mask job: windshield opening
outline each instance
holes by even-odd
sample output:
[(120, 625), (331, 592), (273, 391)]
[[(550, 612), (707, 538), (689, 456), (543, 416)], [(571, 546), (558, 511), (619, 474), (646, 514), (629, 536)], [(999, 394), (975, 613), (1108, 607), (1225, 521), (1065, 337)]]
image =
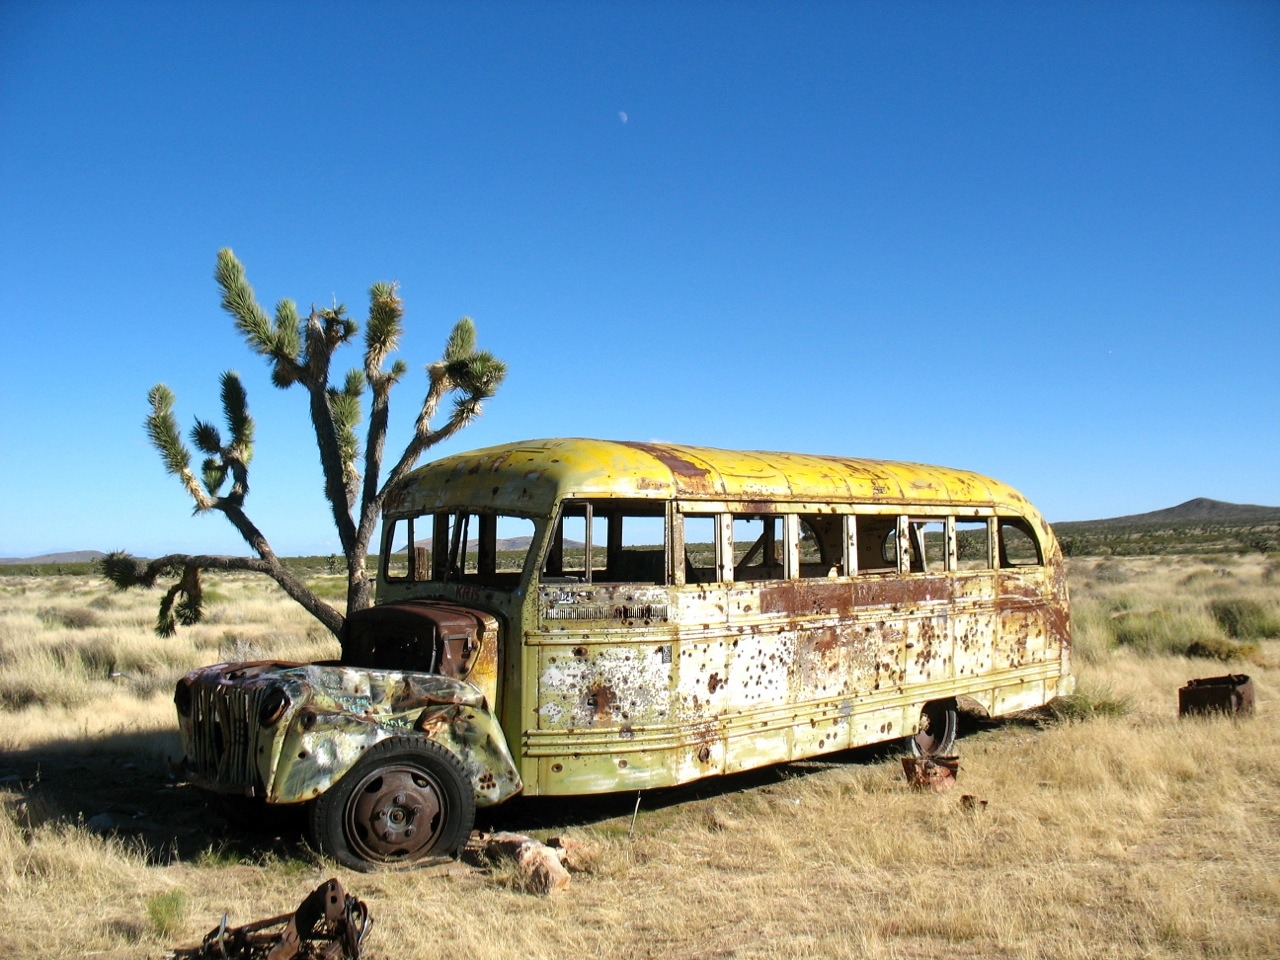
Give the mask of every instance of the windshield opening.
[(384, 577), (391, 582), (410, 580), (421, 582), (468, 583), (510, 589), (518, 586), (536, 531), (534, 520), (524, 517), (459, 509), (388, 521), (390, 525), (384, 544)]

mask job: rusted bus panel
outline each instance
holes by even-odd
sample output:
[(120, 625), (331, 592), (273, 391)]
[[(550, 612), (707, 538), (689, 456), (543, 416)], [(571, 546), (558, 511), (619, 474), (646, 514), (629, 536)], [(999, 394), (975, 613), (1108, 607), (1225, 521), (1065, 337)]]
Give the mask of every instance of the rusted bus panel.
[[(819, 580), (789, 595), (801, 598), (801, 616), (785, 612), (783, 584), (738, 584), (668, 591), (676, 612), (686, 596), (707, 622), (632, 633), (628, 639), (602, 624), (557, 622), (554, 636), (529, 638), (539, 650), (538, 730), (526, 732), (525, 747), (537, 793), (572, 793), (656, 786), (866, 744), (910, 733), (923, 702), (968, 694), (996, 713), (1038, 705), (1058, 691), (1061, 646), (1035, 621), (1010, 610), (1005, 643), (999, 643), (993, 571), (918, 578), (910, 591), (892, 576), (875, 585)], [(778, 611), (763, 615), (763, 597), (771, 592)], [(856, 595), (881, 602), (855, 607), (846, 598)], [(672, 662), (667, 670), (657, 669), (669, 646)], [(579, 599), (591, 610), (590, 590), (583, 588)]]
[(993, 604), (982, 606), (970, 606), (965, 609), (953, 611), (950, 617), (950, 632), (954, 642), (955, 676), (959, 678), (984, 676), (992, 670), (995, 650), (994, 640), (997, 620)]
[(671, 643), (660, 638), (624, 644), (593, 644), (583, 641), (569, 648), (557, 645), (538, 647), (537, 692), (537, 722), (540, 729), (588, 730), (595, 728), (615, 729), (624, 740), (635, 727), (663, 724), (670, 717), (674, 669)]

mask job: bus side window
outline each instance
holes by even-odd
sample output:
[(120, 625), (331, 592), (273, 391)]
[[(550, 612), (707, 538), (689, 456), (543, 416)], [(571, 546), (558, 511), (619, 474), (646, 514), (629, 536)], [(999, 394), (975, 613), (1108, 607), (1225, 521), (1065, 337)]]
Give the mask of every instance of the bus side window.
[(686, 514), (682, 516), (684, 527), (684, 550), (685, 582), (689, 584), (711, 583), (719, 581), (717, 555), (717, 517), (713, 515), (694, 515)]
[(780, 579), (784, 578), (782, 517), (775, 515), (733, 515), (732, 530), (734, 557), (734, 581), (746, 581)]
[(844, 576), (843, 556), (844, 517), (837, 514), (811, 514), (799, 516), (800, 538), (800, 577), (805, 578), (823, 578)]
[(1039, 565), (1043, 563), (1038, 541), (1029, 524), (1021, 518), (1001, 517), (998, 522), (998, 532), (1000, 563), (1001, 568), (1008, 568)]
[(957, 518), (955, 524), (956, 529), (957, 563), (958, 570), (987, 570), (992, 568), (990, 542), (988, 522), (984, 519), (967, 519)]
[(912, 519), (908, 523), (910, 543), (909, 547), (910, 573), (937, 573), (945, 570), (946, 544), (945, 522), (941, 520)]
[(858, 551), (858, 569), (860, 573), (881, 573), (897, 571), (897, 518), (893, 516), (873, 515), (858, 515), (854, 518), (856, 525), (856, 536)]
[(593, 551), (604, 557), (603, 569), (593, 560), (593, 581), (599, 583), (642, 583), (663, 585), (667, 582), (666, 553), (665, 506), (661, 504), (613, 504), (593, 501), (593, 518), (600, 523), (593, 525)]

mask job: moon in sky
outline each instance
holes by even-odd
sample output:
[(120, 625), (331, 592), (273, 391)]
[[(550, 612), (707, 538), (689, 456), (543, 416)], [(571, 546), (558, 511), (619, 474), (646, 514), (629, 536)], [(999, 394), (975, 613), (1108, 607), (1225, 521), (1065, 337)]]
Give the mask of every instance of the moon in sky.
[(626, 124), (628, 121), (628, 115), (626, 112), (620, 111), (618, 115), (622, 123)]

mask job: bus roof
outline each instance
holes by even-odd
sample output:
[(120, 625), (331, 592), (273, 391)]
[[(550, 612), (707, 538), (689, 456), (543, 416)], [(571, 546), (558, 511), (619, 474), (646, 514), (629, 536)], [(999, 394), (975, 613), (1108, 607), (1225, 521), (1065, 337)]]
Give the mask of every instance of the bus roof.
[(469, 507), (547, 516), (558, 499), (569, 497), (746, 502), (938, 504), (1003, 508), (1031, 518), (1039, 515), (1017, 491), (999, 481), (968, 471), (905, 462), (757, 451), (737, 451), (663, 443), (566, 438), (523, 441), (457, 454), (423, 465), (404, 478), (387, 496), (384, 512), (390, 516), (412, 515), (452, 507)]

